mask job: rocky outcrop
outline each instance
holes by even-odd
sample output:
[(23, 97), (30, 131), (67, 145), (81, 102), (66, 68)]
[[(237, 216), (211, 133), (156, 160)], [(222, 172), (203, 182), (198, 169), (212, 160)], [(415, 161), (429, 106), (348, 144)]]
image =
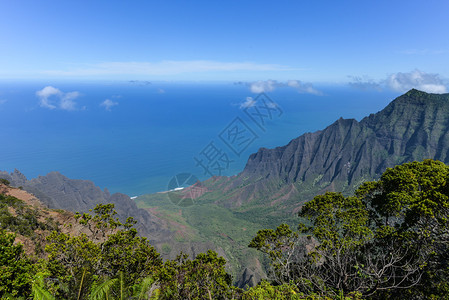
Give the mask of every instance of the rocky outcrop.
[(159, 241), (170, 240), (172, 233), (168, 230), (163, 228), (149, 212), (138, 208), (133, 200), (125, 194), (117, 193), (111, 195), (107, 189), (102, 190), (91, 181), (83, 180), (70, 179), (58, 172), (52, 172), (44, 176), (40, 176), (31, 180), (27, 180), (25, 176), (17, 170), (12, 173), (0, 172), (0, 178), (4, 178), (9, 180), (12, 186), (20, 186), (25, 190), (35, 195), (41, 201), (50, 208), (55, 209), (62, 209), (74, 212), (87, 212), (98, 204), (113, 203), (120, 219), (123, 223), (127, 217), (133, 217), (137, 222), (136, 227), (141, 235), (146, 236), (153, 241)]
[(237, 287), (244, 288), (249, 287), (256, 286), (262, 278), (261, 277), (261, 276), (250, 269), (249, 268), (245, 268), (242, 275), (240, 279), (236, 284)]
[[(251, 155), (243, 171), (235, 177), (226, 179), (226, 185), (221, 179), (219, 186), (215, 187), (226, 192), (226, 196), (219, 202), (227, 206), (238, 206), (255, 200), (275, 202), (279, 199), (280, 191), (292, 185), (290, 197), (304, 201), (316, 194), (328, 190), (352, 192), (362, 181), (378, 178), (386, 168), (406, 162), (430, 158), (449, 163), (449, 94), (430, 94), (415, 90), (411, 90), (390, 103), (386, 108), (361, 120), (347, 119), (341, 118), (323, 130), (312, 133), (307, 133), (293, 140), (287, 145), (271, 149), (262, 148), (256, 153)], [(209, 189), (214, 189), (214, 184)]]
[(395, 100), (383, 110), (366, 118), (359, 122), (353, 119), (340, 119), (322, 131), (305, 134), (291, 141), (288, 145), (272, 149), (263, 148), (251, 156), (241, 176), (262, 177), (266, 179), (277, 179), (287, 183), (300, 181), (305, 182), (311, 179), (315, 179), (317, 174), (323, 175), (318, 182), (331, 182), (335, 180), (341, 180), (346, 181), (350, 184), (364, 176), (374, 177), (378, 176), (388, 167), (408, 161), (432, 158), (448, 162), (449, 140), (449, 95), (427, 94), (416, 90), (412, 90)]

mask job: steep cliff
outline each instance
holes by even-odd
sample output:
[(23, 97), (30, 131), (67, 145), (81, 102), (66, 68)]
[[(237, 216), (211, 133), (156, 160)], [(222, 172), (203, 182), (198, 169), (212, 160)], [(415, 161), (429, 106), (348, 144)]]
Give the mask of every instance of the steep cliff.
[(271, 149), (262, 148), (256, 153), (251, 155), (243, 171), (236, 176), (229, 178), (214, 178), (207, 182), (209, 190), (221, 190), (225, 195), (215, 200), (225, 206), (235, 208), (247, 205), (267, 204), (288, 211), (297, 209), (299, 204), (326, 190), (335, 190), (349, 193), (363, 181), (377, 178), (388, 167), (410, 161), (432, 158), (449, 164), (449, 94), (430, 94), (415, 90), (411, 90), (405, 94), (397, 98), (381, 111), (365, 118), (360, 121), (341, 118), (323, 130), (302, 135), (284, 146)]

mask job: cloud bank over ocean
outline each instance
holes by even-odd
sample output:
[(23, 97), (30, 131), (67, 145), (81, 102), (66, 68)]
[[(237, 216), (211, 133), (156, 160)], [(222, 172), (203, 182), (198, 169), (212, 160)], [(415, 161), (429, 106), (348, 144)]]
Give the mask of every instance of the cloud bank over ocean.
[(447, 93), (448, 89), (448, 85), (447, 81), (443, 80), (439, 74), (427, 73), (416, 69), (412, 71), (403, 73), (399, 72), (389, 75), (386, 79), (378, 81), (373, 80), (366, 77), (356, 76), (348, 76), (353, 80), (348, 84), (353, 87), (364, 90), (373, 89), (379, 90), (384, 89), (390, 89), (402, 93), (414, 88), (429, 93)]
[(41, 107), (47, 108), (52, 110), (58, 108), (62, 110), (72, 111), (77, 109), (75, 99), (79, 97), (80, 93), (76, 91), (70, 92), (63, 92), (57, 88), (51, 86), (47, 86), (42, 89), (36, 92), (36, 96), (40, 99), (39, 103)]
[(248, 86), (251, 92), (256, 94), (261, 93), (271, 92), (279, 88), (291, 88), (296, 89), (300, 93), (304, 93), (318, 95), (322, 95), (322, 92), (313, 87), (313, 83), (306, 83), (299, 80), (291, 80), (283, 81), (273, 80), (260, 80), (252, 82), (237, 82), (234, 84), (240, 85), (244, 85)]
[(404, 73), (398, 72), (400, 73), (392, 74), (387, 80), (388, 86), (392, 89), (400, 92), (404, 92), (413, 88), (427, 92), (432, 93), (447, 93), (447, 88), (443, 81), (438, 74), (434, 74), (426, 73), (416, 69), (412, 72)]
[(95, 64), (82, 64), (75, 68), (72, 67), (66, 70), (59, 69), (41, 71), (45, 75), (52, 75), (73, 77), (94, 76), (123, 75), (131, 75), (135, 76), (142, 75), (148, 76), (161, 75), (172, 75), (188, 73), (211, 72), (225, 72), (248, 71), (286, 71), (299, 70), (289, 66), (277, 64), (273, 64), (249, 62), (226, 62), (207, 60), (177, 61), (172, 60), (165, 60), (158, 62), (107, 62)]

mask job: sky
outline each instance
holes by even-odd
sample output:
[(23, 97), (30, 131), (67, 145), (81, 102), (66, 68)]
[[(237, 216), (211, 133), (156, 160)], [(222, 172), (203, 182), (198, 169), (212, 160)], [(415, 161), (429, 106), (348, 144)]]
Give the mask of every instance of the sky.
[(305, 83), (349, 83), (355, 87), (374, 89), (384, 86), (400, 91), (415, 86), (430, 92), (447, 92), (449, 73), (449, 0), (406, 1), (343, 1), (282, 1), (100, 1), (0, 0), (0, 80), (147, 80), (178, 81), (251, 81), (269, 89), (270, 84), (288, 84), (289, 80)]

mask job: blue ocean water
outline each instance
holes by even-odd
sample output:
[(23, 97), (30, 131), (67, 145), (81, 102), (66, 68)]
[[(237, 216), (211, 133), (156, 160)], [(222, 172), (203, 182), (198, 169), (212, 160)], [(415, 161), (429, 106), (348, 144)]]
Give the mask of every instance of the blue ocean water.
[[(323, 94), (319, 95), (302, 93), (292, 88), (279, 88), (266, 94), (258, 102), (266, 101), (264, 107), (255, 105), (245, 109), (240, 106), (250, 97), (255, 99), (258, 95), (251, 92), (248, 85), (229, 83), (111, 82), (0, 82), (0, 136), (3, 144), (0, 150), (0, 170), (11, 172), (16, 168), (25, 174), (29, 179), (53, 171), (58, 171), (71, 178), (91, 180), (103, 188), (107, 187), (111, 192), (121, 192), (132, 196), (166, 190), (169, 180), (178, 173), (191, 173), (204, 180), (211, 175), (233, 175), (242, 170), (249, 155), (262, 147), (270, 148), (287, 144), (290, 140), (304, 133), (323, 129), (340, 117), (360, 119), (383, 108), (400, 93), (389, 91), (357, 90), (348, 86), (314, 86)], [(41, 106), (36, 92), (47, 86), (52, 86), (61, 92), (48, 98), (54, 109)], [(58, 107), (60, 100), (70, 98), (70, 92), (79, 92), (72, 98), (73, 110), (65, 110)], [(107, 99), (116, 104), (108, 109), (100, 104)]]

